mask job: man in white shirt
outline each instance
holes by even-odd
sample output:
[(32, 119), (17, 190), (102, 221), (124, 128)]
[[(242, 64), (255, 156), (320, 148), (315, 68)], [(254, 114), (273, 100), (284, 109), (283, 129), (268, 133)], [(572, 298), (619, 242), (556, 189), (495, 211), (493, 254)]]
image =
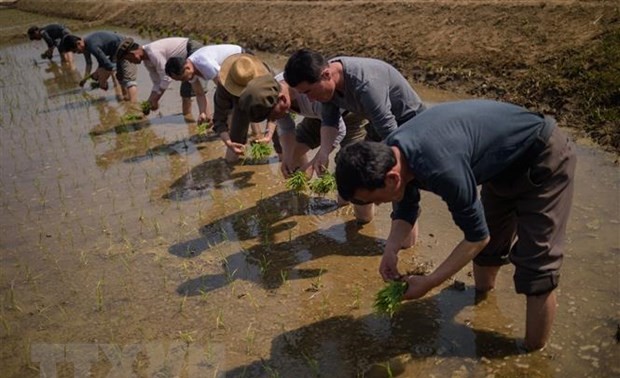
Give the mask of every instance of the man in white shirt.
[[(136, 64), (143, 63), (148, 72), (153, 84), (152, 90), (148, 99), (151, 110), (157, 110), (159, 107), (159, 101), (170, 84), (172, 80), (165, 72), (165, 66), (168, 59), (176, 57), (185, 59), (200, 48), (203, 44), (188, 38), (172, 37), (158, 40), (142, 46), (136, 44), (130, 47), (125, 51), (120, 52), (121, 58)], [(202, 86), (196, 94), (190, 83), (185, 82), (181, 84), (180, 94), (182, 99), (182, 112), (186, 119), (191, 119), (191, 98), (195, 95), (204, 97), (205, 95)]]
[[(213, 80), (217, 85), (218, 79), (218, 74), (220, 70), (222, 62), (227, 58), (232, 55), (244, 52), (244, 49), (240, 46), (228, 44), (222, 44), (218, 45), (211, 45), (202, 47), (185, 59), (177, 57), (168, 59), (165, 68), (166, 74), (174, 80), (189, 82), (197, 95), (197, 99), (200, 111), (198, 122), (212, 121), (212, 112), (199, 79), (207, 80)], [(203, 96), (198, 95), (202, 92)]]

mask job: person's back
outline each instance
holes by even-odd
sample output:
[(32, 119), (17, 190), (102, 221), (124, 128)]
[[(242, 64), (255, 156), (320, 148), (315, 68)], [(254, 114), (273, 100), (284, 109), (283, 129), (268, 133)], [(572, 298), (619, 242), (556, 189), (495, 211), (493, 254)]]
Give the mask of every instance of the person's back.
[(119, 34), (108, 31), (96, 31), (84, 37), (85, 47), (88, 52), (98, 57), (101, 55), (97, 51), (99, 50), (104, 53), (110, 59), (115, 55), (117, 50), (123, 39)]
[[(391, 65), (378, 59), (355, 57), (337, 57), (329, 60), (329, 62), (339, 62), (343, 65), (344, 92), (336, 91), (330, 103), (336, 108), (341, 108), (359, 114), (364, 115), (375, 129), (380, 138), (384, 138), (399, 125), (401, 125), (413, 117), (424, 109), (423, 103), (419, 96), (412, 88), (404, 77)], [(328, 112), (331, 118), (335, 112)], [(326, 122), (333, 122), (330, 117)]]
[(419, 165), (417, 175), (422, 182), (432, 182), (439, 177), (440, 172), (449, 172), (453, 169), (464, 177), (470, 169), (478, 185), (486, 182), (513, 164), (536, 140), (538, 136), (547, 135), (556, 123), (551, 119), (512, 104), (483, 100), (469, 100), (441, 104), (429, 109), (402, 125), (385, 140), (388, 145), (399, 145), (410, 164)]
[(222, 64), (229, 56), (243, 52), (243, 48), (241, 46), (230, 44), (220, 44), (218, 45), (210, 45), (202, 47), (189, 56), (187, 59), (192, 62), (201, 75), (206, 80), (212, 80), (216, 78), (218, 74)]

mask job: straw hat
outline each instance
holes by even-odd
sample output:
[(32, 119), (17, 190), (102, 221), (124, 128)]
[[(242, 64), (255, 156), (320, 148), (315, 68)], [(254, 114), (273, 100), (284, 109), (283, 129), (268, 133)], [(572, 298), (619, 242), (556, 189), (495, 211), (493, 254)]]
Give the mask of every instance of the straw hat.
[(256, 77), (262, 76), (270, 73), (268, 67), (257, 57), (253, 55), (245, 53), (239, 53), (230, 56), (223, 61), (219, 73), (220, 81), (226, 90), (235, 96), (240, 96), (243, 91), (249, 82)]

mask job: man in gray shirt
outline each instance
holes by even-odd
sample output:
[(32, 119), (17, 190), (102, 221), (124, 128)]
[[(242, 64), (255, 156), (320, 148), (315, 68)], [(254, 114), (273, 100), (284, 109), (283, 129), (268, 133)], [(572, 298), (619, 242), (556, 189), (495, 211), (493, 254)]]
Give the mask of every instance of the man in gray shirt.
[[(558, 285), (564, 245), (566, 226), (572, 201), (573, 182), (576, 159), (571, 142), (555, 124), (554, 120), (515, 105), (485, 100), (472, 100), (438, 105), (413, 118), (388, 136), (384, 143), (361, 142), (342, 149), (336, 159), (336, 177), (339, 193), (343, 198), (359, 204), (393, 202), (392, 224), (379, 270), (384, 280), (404, 279), (408, 284), (405, 299), (420, 298), (455, 274), (472, 260), (476, 291), (485, 293), (492, 289), (500, 267), (510, 262), (515, 265), (514, 279), (516, 291), (527, 296), (525, 348), (531, 350), (543, 348), (549, 337), (556, 309), (555, 289)], [(408, 236), (419, 215), (420, 190), (430, 191), (440, 196), (446, 203), (454, 221), (464, 233), (464, 238), (430, 275), (402, 277), (397, 270), (398, 254), (402, 240)], [(476, 185), (482, 185), (480, 197)]]
[(137, 104), (137, 69), (135, 64), (118, 57), (118, 53), (135, 43), (132, 38), (125, 38), (116, 33), (107, 31), (98, 31), (90, 34), (83, 38), (73, 35), (68, 35), (64, 37), (61, 43), (63, 50), (83, 54), (86, 62), (86, 66), (84, 78), (79, 84), (83, 86), (91, 75), (92, 63), (91, 55), (94, 56), (98, 63), (98, 67), (96, 72), (92, 76), (98, 80), (100, 88), (107, 90), (108, 86), (107, 81), (116, 68), (116, 75), (113, 79), (117, 79), (120, 83), (123, 94), (123, 98), (134, 104)]
[(383, 61), (369, 58), (347, 57), (338, 57), (328, 60), (318, 53), (308, 49), (301, 49), (294, 53), (287, 61), (284, 72), (284, 77), (287, 83), (301, 93), (305, 94), (311, 99), (323, 103), (322, 117), (323, 123), (321, 139), (321, 147), (313, 162), (314, 170), (320, 173), (328, 163), (328, 156), (332, 149), (337, 130), (341, 108), (362, 116), (369, 121), (376, 134), (373, 139), (380, 140), (385, 138), (388, 134), (423, 110), (424, 106), (420, 98), (407, 81), (394, 67)]

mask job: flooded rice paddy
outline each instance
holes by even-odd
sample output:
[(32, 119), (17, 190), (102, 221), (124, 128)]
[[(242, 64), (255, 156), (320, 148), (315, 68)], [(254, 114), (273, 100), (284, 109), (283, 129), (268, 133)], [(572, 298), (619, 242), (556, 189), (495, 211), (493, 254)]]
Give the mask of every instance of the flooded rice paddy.
[[(544, 377), (619, 376), (620, 370), (616, 333), (619, 326), (620, 172), (610, 157), (580, 142), (575, 201), (568, 233), (569, 241), (560, 284), (558, 313), (549, 346), (540, 352), (520, 356), (514, 341), (524, 335), (524, 298), (514, 293), (510, 265), (501, 271), (495, 293), (476, 306), (469, 266), (453, 278), (465, 283), (465, 290), (449, 281), (420, 300), (407, 302), (392, 319), (373, 314), (374, 295), (383, 285), (377, 271), (383, 243), (388, 232), (390, 206), (381, 205), (375, 221), (358, 227), (349, 207), (337, 207), (333, 195), (321, 198), (286, 191), (275, 155), (262, 164), (227, 165), (223, 160), (224, 146), (216, 135), (198, 135), (195, 124), (182, 120), (177, 82), (165, 93), (161, 110), (138, 125), (121, 125), (120, 118), (127, 110), (112, 91), (78, 89), (79, 72), (39, 59), (42, 43), (5, 45), (0, 48), (0, 212), (0, 364), (3, 377), (72, 376), (207, 377), (356, 377)], [(441, 261), (461, 238), (444, 205), (433, 195), (425, 195), (419, 244), (401, 254), (401, 270), (428, 270)], [(147, 98), (151, 86), (145, 68), (139, 68), (139, 98)], [(415, 87), (428, 102), (443, 101), (454, 97)], [(283, 57), (262, 55), (270, 64), (281, 65)], [(82, 56), (74, 58), (81, 73), (84, 65)]]

